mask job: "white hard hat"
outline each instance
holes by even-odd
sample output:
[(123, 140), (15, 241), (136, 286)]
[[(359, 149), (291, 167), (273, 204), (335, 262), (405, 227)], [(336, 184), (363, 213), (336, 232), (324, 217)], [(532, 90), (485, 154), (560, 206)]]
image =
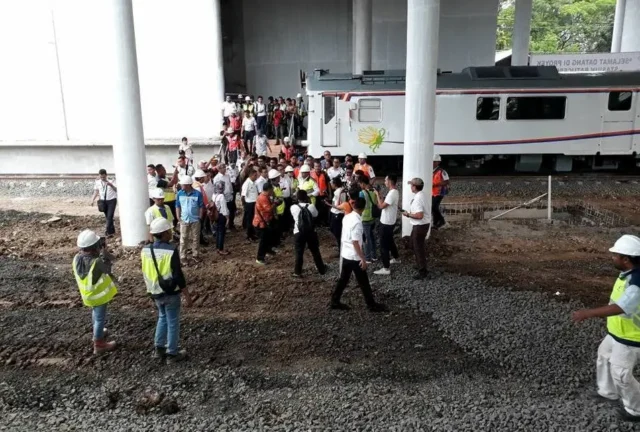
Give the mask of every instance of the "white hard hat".
[(441, 162), (441, 156), (438, 154), (434, 154), (433, 159), (434, 162)]
[(303, 173), (309, 173), (311, 172), (311, 168), (306, 164), (305, 164), (301, 167), (300, 172)]
[(367, 159), (367, 155), (365, 153), (361, 153), (358, 155), (358, 159)]
[(163, 190), (159, 188), (155, 188), (157, 189), (151, 191), (151, 198), (154, 199), (164, 199), (165, 195)]
[(202, 178), (206, 176), (206, 174), (203, 170), (199, 169), (197, 170), (196, 170), (193, 176), (193, 178)]
[(289, 165), (287, 165), (286, 169), (285, 167), (285, 172), (289, 173), (290, 172), (294, 172), (294, 168)]
[(246, 96), (245, 99), (245, 101), (250, 101), (251, 100), (250, 96)]
[(86, 248), (90, 247), (94, 245), (100, 241), (100, 237), (93, 231), (88, 229), (83, 231), (78, 235), (77, 241), (77, 246), (81, 248)]
[(180, 178), (180, 182), (178, 182), (182, 185), (191, 185), (193, 184), (193, 180), (191, 176), (189, 176), (185, 175)]
[(289, 137), (285, 137), (284, 140), (284, 142), (290, 142), (290, 138)]
[(613, 247), (609, 249), (610, 252), (628, 256), (640, 256), (640, 238), (636, 236), (630, 235), (624, 235), (615, 242)]
[(280, 176), (280, 172), (274, 169), (270, 169), (268, 173), (268, 177), (270, 180), (278, 178)]
[(159, 234), (168, 231), (172, 229), (172, 225), (167, 219), (163, 218), (156, 218), (151, 222), (150, 227), (150, 233), (153, 234)]
[(301, 98), (302, 96), (299, 92), (296, 96), (296, 98)]
[(242, 94), (238, 94), (238, 98), (240, 99), (244, 96)]
[(230, 134), (234, 132), (234, 129), (232, 127), (228, 127), (230, 128), (227, 128), (227, 133), (228, 133)]

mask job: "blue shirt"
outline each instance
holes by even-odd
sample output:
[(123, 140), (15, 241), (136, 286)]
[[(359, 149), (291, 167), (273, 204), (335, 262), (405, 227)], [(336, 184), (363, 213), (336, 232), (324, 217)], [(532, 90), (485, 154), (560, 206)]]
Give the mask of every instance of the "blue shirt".
[(191, 223), (198, 222), (200, 214), (199, 210), (204, 207), (204, 203), (202, 195), (198, 190), (194, 190), (187, 194), (184, 190), (180, 190), (177, 195), (176, 204), (176, 208), (181, 208), (181, 214), (180, 218), (182, 222)]

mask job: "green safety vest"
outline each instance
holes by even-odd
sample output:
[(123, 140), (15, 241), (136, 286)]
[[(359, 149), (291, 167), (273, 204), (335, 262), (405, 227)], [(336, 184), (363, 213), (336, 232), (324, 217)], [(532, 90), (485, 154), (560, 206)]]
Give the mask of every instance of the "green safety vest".
[[(628, 318), (623, 315), (611, 316), (607, 318), (607, 332), (617, 339), (630, 341), (636, 343), (640, 343), (640, 310), (637, 310), (632, 313), (630, 318)], [(610, 304), (612, 304), (622, 297), (627, 286), (627, 278), (618, 278), (615, 283), (610, 298)]]
[(370, 222), (374, 220), (372, 213), (372, 208), (373, 204), (377, 204), (377, 196), (374, 194), (373, 196), (366, 190), (361, 191), (365, 194), (365, 200), (366, 204), (361, 217), (362, 222)]
[[(146, 286), (147, 293), (154, 295), (165, 294), (158, 281), (158, 272), (157, 272), (152, 258), (150, 246), (145, 246), (141, 252), (142, 273)], [(161, 277), (166, 280), (171, 280), (173, 275), (171, 269), (171, 258), (175, 250), (173, 249), (162, 249), (154, 248), (154, 252), (159, 272)], [(179, 292), (180, 288), (176, 286), (176, 293)]]
[[(164, 218), (160, 212), (160, 208), (156, 205), (152, 205), (154, 206), (151, 206), (153, 217), (154, 215), (154, 220), (160, 218)], [(173, 223), (173, 215), (170, 209), (167, 205), (163, 205), (167, 216), (166, 218), (168, 222)]]
[(316, 197), (311, 195), (314, 189), (315, 183), (310, 177), (308, 179), (300, 182), (299, 185), (299, 189), (307, 192), (309, 196), (311, 203), (315, 205), (316, 201)]
[[(279, 206), (276, 207), (276, 215), (279, 216), (283, 215), (285, 210), (286, 205), (284, 201), (284, 199)], [(283, 193), (280, 187), (274, 187), (273, 192), (274, 190), (274, 196), (277, 198), (281, 198), (283, 197)]]
[(97, 258), (93, 260), (88, 274), (82, 279), (77, 272), (76, 263), (78, 256), (76, 256), (73, 261), (73, 271), (84, 305), (90, 307), (95, 307), (103, 305), (109, 302), (117, 293), (117, 288), (110, 275), (104, 273), (94, 285), (93, 283), (93, 273), (97, 260)]

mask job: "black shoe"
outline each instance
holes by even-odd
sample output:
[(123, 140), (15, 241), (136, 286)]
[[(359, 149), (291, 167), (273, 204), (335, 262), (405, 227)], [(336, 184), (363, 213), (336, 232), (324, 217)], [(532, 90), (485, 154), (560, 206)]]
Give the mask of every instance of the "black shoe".
[(618, 404), (619, 400), (620, 399), (610, 399), (601, 395), (595, 390), (591, 390), (587, 392), (587, 397), (590, 399), (600, 403), (603, 403)]
[(419, 273), (413, 276), (413, 280), (423, 280), (428, 278), (429, 273), (427, 272), (419, 272)]
[(166, 355), (166, 348), (164, 347), (155, 347), (154, 350), (152, 357), (155, 359), (165, 359)]
[(349, 311), (350, 309), (351, 308), (347, 305), (339, 302), (331, 302), (329, 306), (330, 308), (331, 309), (336, 310)]
[(209, 244), (209, 242), (205, 240), (200, 240), (200, 245), (203, 246), (208, 246)]
[(185, 361), (189, 358), (188, 357), (185, 351), (179, 351), (178, 353), (173, 355), (169, 354), (166, 355), (166, 364), (169, 365)]
[(369, 311), (372, 312), (376, 313), (383, 312), (388, 312), (389, 310), (386, 306), (386, 305), (379, 303), (375, 303), (369, 306), (368, 307)]
[(325, 275), (327, 273), (328, 269), (326, 265), (320, 270), (318, 270), (318, 273), (321, 275)]
[(636, 416), (629, 413), (628, 413), (624, 407), (620, 406), (617, 411), (617, 415), (620, 419), (631, 422), (640, 422), (640, 416)]

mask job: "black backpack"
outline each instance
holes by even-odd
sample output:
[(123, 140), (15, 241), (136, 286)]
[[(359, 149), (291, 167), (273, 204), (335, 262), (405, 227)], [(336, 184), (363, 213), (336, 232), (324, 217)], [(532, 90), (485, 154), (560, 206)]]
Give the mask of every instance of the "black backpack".
[(314, 231), (314, 224), (313, 217), (307, 206), (298, 205), (300, 210), (297, 223), (299, 232), (302, 234), (310, 233)]

